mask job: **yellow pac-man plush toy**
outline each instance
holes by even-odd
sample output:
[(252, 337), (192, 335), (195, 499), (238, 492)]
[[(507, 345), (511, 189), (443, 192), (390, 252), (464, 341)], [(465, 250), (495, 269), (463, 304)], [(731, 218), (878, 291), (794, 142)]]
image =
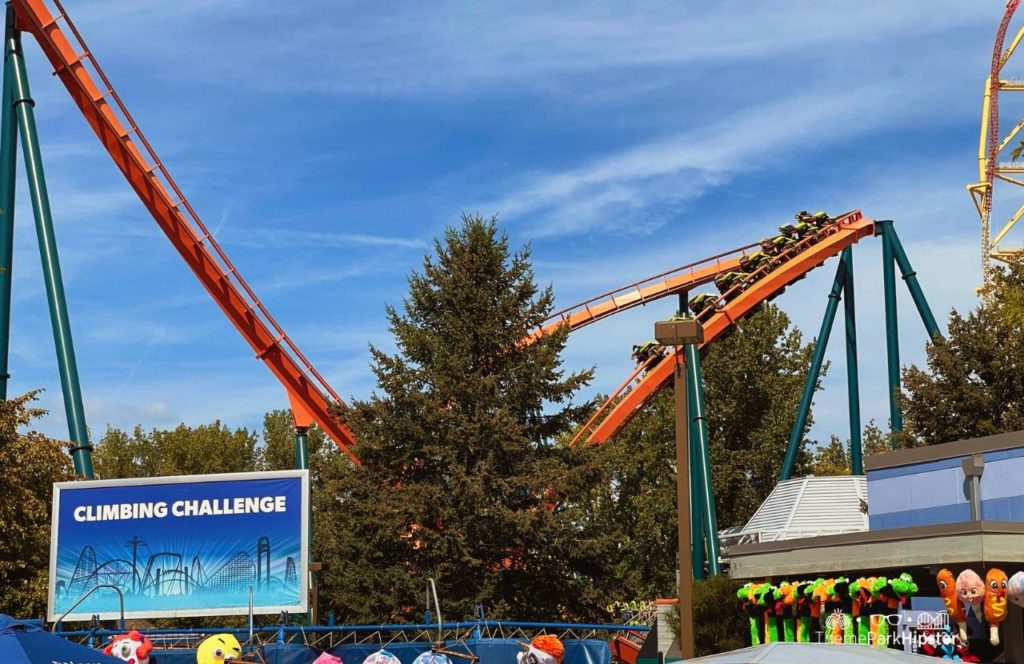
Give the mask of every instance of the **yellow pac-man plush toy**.
[(207, 638), (199, 645), (196, 656), (197, 664), (221, 664), (227, 661), (240, 660), (241, 656), (241, 646), (237, 639), (231, 634), (217, 634)]

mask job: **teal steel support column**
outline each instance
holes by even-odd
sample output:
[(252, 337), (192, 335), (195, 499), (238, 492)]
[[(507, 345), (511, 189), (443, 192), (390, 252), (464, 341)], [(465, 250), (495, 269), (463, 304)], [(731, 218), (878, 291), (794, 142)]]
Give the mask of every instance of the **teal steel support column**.
[[(693, 572), (693, 578), (700, 581), (706, 577), (705, 570), (706, 538), (702, 492), (701, 474), (695, 471), (699, 466), (700, 461), (696, 446), (694, 442), (699, 435), (697, 431), (695, 420), (691, 417), (689, 431), (689, 455), (690, 459), (691, 537)], [(687, 383), (688, 413), (696, 413), (696, 408), (692, 391)]]
[(701, 498), (702, 520), (704, 527), (707, 550), (706, 562), (709, 575), (716, 576), (721, 574), (721, 569), (716, 512), (713, 487), (708, 428), (706, 416), (699, 350), (697, 344), (686, 344), (684, 348), (686, 353), (687, 389), (695, 408), (690, 414), (693, 429), (697, 434), (697, 438), (689, 441), (698, 464), (691, 467), (691, 476), (699, 478)]
[(70, 326), (42, 162), (35, 124), (33, 106), (21, 45), (20, 33), (13, 31), (9, 48), (8, 61), (13, 75), (12, 104), (16, 110), (33, 212), (35, 219), (44, 279), (48, 300), (70, 438), (73, 444), (72, 453), (75, 471), (79, 475), (89, 479), (93, 478), (91, 454), (92, 447), (89, 442)]
[[(295, 468), (301, 470), (309, 470), (308, 445), (308, 428), (295, 426)], [(312, 551), (313, 541), (313, 536), (312, 495), (309, 495), (310, 506), (307, 523), (309, 556), (311, 562), (313, 559)], [(313, 608), (311, 604), (307, 612), (307, 624), (313, 624)], [(315, 585), (316, 572), (310, 571), (310, 578), (306, 581)], [(310, 490), (312, 490), (312, 486), (310, 482)]]
[[(689, 443), (690, 473), (691, 539), (693, 578), (699, 580), (705, 579), (705, 558), (706, 540), (705, 531), (706, 525), (703, 520), (702, 491), (700, 480), (700, 474), (692, 470), (698, 467), (699, 459), (696, 453), (696, 448), (693, 442), (698, 437), (692, 417), (689, 428)], [(679, 306), (676, 316), (689, 317), (688, 298), (688, 292), (681, 292), (679, 296)], [(692, 393), (687, 385), (687, 393), (688, 413), (697, 412)]]
[(809, 413), (831, 331), (845, 281), (846, 273), (846, 263), (841, 259), (828, 298), (828, 302), (813, 354), (811, 363), (798, 408), (796, 419), (792, 430), (779, 480), (784, 481), (790, 479), (794, 470), (797, 456)]
[(309, 468), (308, 459), (308, 430), (304, 427), (295, 427), (295, 468), (301, 470)]
[(912, 267), (900, 240), (891, 222), (882, 228), (889, 234), (894, 257), (925, 327), (930, 337), (934, 340), (942, 339), (942, 335)]
[(888, 368), (888, 379), (890, 414), (890, 442), (893, 449), (897, 447), (897, 434), (903, 432), (903, 424), (898, 397), (900, 390), (900, 368), (898, 334), (898, 322), (895, 277), (895, 262), (891, 220), (877, 221), (878, 233), (882, 235), (883, 245), (883, 272)]
[(17, 124), (12, 103), (13, 80), (8, 56), (13, 46), (14, 24), (14, 8), (7, 4), (5, 30), (2, 105), (0, 120), (0, 400), (6, 400), (8, 395), (10, 325), (14, 230), (14, 208), (16, 184), (17, 134)]
[(845, 266), (845, 276), (843, 286), (843, 299), (845, 315), (846, 354), (850, 434), (850, 454), (851, 472), (854, 476), (863, 474), (863, 467), (862, 463), (863, 451), (860, 412), (855, 303), (852, 248), (848, 247), (843, 251), (841, 259)]

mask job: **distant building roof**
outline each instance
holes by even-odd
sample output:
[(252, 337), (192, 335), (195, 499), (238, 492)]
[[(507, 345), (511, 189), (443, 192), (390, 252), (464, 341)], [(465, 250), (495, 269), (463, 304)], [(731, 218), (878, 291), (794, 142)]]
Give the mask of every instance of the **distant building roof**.
[(813, 477), (809, 476), (780, 482), (758, 509), (745, 526), (720, 532), (723, 546), (776, 541), (864, 531), (868, 530), (867, 497), (866, 479), (862, 476)]

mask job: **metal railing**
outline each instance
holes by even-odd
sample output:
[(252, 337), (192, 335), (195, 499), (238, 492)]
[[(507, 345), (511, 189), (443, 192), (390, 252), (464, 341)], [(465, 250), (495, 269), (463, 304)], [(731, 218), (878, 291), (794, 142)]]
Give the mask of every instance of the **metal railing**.
[(120, 612), (120, 618), (119, 625), (123, 631), (125, 623), (124, 596), (123, 592), (118, 586), (110, 584), (100, 584), (95, 586), (79, 597), (71, 607), (67, 610), (55, 621), (51, 631), (56, 631), (56, 627), (61, 623), (64, 618), (72, 612), (97, 590), (104, 589), (110, 589), (117, 592), (119, 598)]

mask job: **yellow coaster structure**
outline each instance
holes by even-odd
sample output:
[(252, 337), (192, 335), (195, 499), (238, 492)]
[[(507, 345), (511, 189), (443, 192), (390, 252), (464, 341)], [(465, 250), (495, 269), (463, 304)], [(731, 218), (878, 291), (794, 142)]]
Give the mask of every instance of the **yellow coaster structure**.
[(1009, 0), (994, 41), (991, 69), (985, 83), (981, 120), (978, 154), (978, 181), (967, 186), (981, 220), (981, 245), (983, 277), (987, 284), (992, 267), (992, 259), (1005, 261), (1024, 252), (1024, 248), (1000, 246), (1008, 233), (1024, 215), (1024, 204), (1020, 205), (992, 239), (991, 234), (992, 202), (996, 183), (1000, 181), (1000, 189), (1010, 186), (1024, 187), (1024, 160), (1018, 160), (1024, 150), (1024, 141), (1011, 152), (1011, 161), (999, 162), (1000, 153), (1008, 147), (1024, 126), (1023, 118), (1004, 136), (1000, 136), (999, 115), (999, 96), (1001, 92), (1024, 92), (1024, 78), (1003, 78), (1003, 70), (1024, 37), (1023, 25), (1004, 51), (1006, 32), (1021, 0)]

